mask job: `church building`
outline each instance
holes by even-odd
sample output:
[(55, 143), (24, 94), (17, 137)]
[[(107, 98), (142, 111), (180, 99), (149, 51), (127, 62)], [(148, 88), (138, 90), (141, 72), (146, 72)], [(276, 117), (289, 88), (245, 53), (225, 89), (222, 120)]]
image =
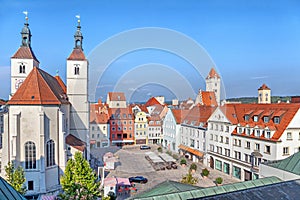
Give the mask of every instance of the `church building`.
[(1, 176), (5, 178), (5, 166), (10, 162), (14, 163), (15, 167), (22, 165), (25, 172), (27, 193), (26, 196), (34, 196), (39, 194), (55, 192), (61, 188), (60, 183), (60, 178), (63, 173), (68, 159), (72, 158), (76, 151), (82, 152), (85, 158), (89, 160), (89, 113), (88, 90), (88, 62), (83, 52), (82, 43), (83, 37), (81, 31), (80, 20), (78, 20), (77, 29), (74, 36), (75, 41), (75, 45), (66, 62), (67, 67), (66, 72), (67, 86), (59, 76), (52, 76), (40, 68), (40, 64), (31, 47), (31, 33), (29, 27), (28, 16), (21, 32), (22, 39), (21, 46), (11, 58), (11, 89), (10, 100), (7, 102), (9, 111), (4, 116), (4, 120), (3, 145), (1, 155)]

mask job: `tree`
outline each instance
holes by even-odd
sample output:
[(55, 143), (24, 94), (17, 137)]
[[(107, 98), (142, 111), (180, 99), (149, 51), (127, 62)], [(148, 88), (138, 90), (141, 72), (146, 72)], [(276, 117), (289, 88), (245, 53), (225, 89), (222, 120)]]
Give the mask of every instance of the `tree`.
[(198, 178), (193, 177), (190, 169), (188, 172), (188, 174), (187, 174), (182, 178), (181, 183), (189, 184), (193, 185), (197, 183), (198, 183)]
[(24, 184), (26, 180), (25, 178), (25, 174), (23, 168), (20, 166), (19, 165), (16, 169), (12, 162), (9, 162), (6, 167), (5, 165), (6, 178), (7, 182), (17, 191), (22, 195), (26, 193), (26, 187)]
[(91, 200), (95, 199), (100, 196), (100, 192), (99, 188), (100, 184), (96, 182), (97, 178), (96, 174), (94, 173), (92, 169), (89, 165), (88, 161), (85, 160), (80, 152), (76, 152), (75, 155), (75, 160), (71, 159), (67, 162), (67, 165), (64, 174), (61, 178), (61, 182), (62, 188), (64, 192), (61, 197), (64, 199), (87, 199)]
[(190, 167), (190, 170), (192, 170), (196, 171), (197, 169), (197, 165), (194, 163), (192, 163)]

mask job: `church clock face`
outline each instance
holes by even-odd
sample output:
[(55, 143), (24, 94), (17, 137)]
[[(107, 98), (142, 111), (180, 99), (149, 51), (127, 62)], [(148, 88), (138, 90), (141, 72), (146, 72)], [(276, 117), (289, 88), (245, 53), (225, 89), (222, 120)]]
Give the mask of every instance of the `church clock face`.
[(18, 89), (21, 85), (23, 82), (23, 81), (24, 80), (20, 79), (16, 81), (15, 85), (15, 89)]

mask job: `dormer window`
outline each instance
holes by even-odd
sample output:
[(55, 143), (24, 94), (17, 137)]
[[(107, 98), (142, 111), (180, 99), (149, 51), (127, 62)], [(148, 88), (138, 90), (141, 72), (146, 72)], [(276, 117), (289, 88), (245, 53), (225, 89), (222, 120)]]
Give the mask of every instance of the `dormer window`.
[(269, 117), (267, 116), (265, 116), (263, 117), (264, 123), (268, 123), (269, 121)]
[(79, 75), (80, 74), (79, 71), (80, 73), (79, 68), (79, 64), (75, 64), (74, 71), (74, 75)]
[(243, 128), (241, 127), (238, 128), (238, 133), (242, 133), (243, 132)]
[(274, 117), (274, 119), (273, 119), (275, 124), (279, 124), (280, 122), (280, 118), (278, 117)]
[(251, 131), (249, 128), (246, 130), (246, 134), (249, 135), (250, 135)]
[(253, 118), (254, 123), (255, 122), (258, 122), (258, 116), (256, 114)]
[(245, 117), (244, 115), (245, 121), (249, 121), (249, 115), (245, 115)]
[(256, 130), (256, 137), (260, 137), (260, 130)]

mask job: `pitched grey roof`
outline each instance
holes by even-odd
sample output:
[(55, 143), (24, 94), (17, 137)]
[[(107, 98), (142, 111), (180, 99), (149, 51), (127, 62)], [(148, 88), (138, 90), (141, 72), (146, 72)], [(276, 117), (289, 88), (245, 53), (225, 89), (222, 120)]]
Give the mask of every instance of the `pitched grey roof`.
[(300, 152), (297, 153), (293, 154), (293, 155), (288, 157), (288, 158), (278, 161), (274, 161), (266, 165), (276, 168), (289, 172), (299, 175), (300, 175)]
[(24, 197), (18, 192), (8, 183), (1, 177), (0, 178), (0, 199), (3, 200), (26, 200), (26, 198)]

